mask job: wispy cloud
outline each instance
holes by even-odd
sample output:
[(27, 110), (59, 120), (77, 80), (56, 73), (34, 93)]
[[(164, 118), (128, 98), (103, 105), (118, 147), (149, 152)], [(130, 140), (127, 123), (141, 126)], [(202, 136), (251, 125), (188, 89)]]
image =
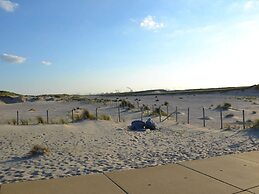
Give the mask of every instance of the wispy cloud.
[(249, 0), (245, 2), (244, 6), (244, 10), (246, 11), (251, 10), (259, 6), (259, 1), (257, 0)]
[(46, 66), (51, 66), (52, 64), (52, 62), (44, 60), (40, 62), (42, 63), (42, 64)]
[(159, 22), (155, 21), (155, 17), (154, 16), (150, 16), (150, 15), (146, 17), (140, 22), (140, 27), (150, 30), (155, 30), (163, 28), (165, 26), (164, 23)]
[(26, 58), (24, 57), (14, 55), (10, 54), (9, 54), (3, 53), (5, 54), (0, 55), (0, 58), (4, 61), (9, 63), (13, 63), (20, 64), (25, 62), (26, 60)]
[(1, 8), (8, 12), (12, 12), (20, 5), (17, 3), (15, 3), (9, 0), (0, 0), (0, 8)]

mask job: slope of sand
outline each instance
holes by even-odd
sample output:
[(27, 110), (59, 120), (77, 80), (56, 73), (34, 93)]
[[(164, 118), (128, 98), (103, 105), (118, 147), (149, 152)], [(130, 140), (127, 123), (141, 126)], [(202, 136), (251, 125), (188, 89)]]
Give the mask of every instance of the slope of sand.
[[(257, 90), (251, 89), (246, 91), (234, 91), (225, 93), (180, 95), (160, 95), (142, 96), (114, 97), (94, 96), (89, 98), (108, 99), (112, 100), (105, 103), (96, 103), (92, 101), (52, 101), (38, 100), (34, 102), (29, 102), (10, 104), (0, 104), (0, 184), (18, 181), (45, 179), (68, 176), (144, 167), (205, 158), (221, 155), (255, 150), (259, 150), (258, 131), (249, 129), (242, 130), (242, 110), (245, 110), (246, 121), (258, 119), (259, 109), (259, 94)], [(159, 130), (155, 131), (137, 132), (127, 130), (127, 126), (135, 119), (140, 119), (141, 113), (138, 107), (144, 104), (156, 108), (160, 106), (166, 113), (166, 107), (162, 106), (166, 100), (169, 104), (169, 113), (175, 112), (177, 105), (179, 114), (177, 124), (174, 115), (170, 119), (160, 123), (158, 117), (152, 117), (159, 125)], [(85, 121), (71, 124), (71, 111), (75, 108), (88, 109), (93, 115), (98, 107), (98, 115), (105, 114), (111, 116), (112, 121)], [(223, 118), (224, 128), (229, 130), (220, 130), (219, 111), (215, 108), (220, 104), (226, 103), (231, 103), (231, 108), (223, 113), (223, 117), (233, 113), (233, 117)], [(50, 150), (49, 154), (37, 157), (27, 157), (28, 153), (34, 145), (40, 145), (46, 147)], [(120, 109), (121, 123), (118, 123), (118, 102), (113, 102), (117, 99), (125, 99), (134, 104), (136, 108), (132, 110)], [(46, 122), (46, 110), (49, 110), (49, 121), (54, 123), (64, 119), (69, 125), (37, 125), (37, 117), (41, 117)], [(29, 125), (20, 126), (6, 125), (9, 121), (15, 120), (17, 109), (19, 113), (19, 119), (28, 121)], [(202, 110), (204, 106), (207, 119), (205, 128), (203, 128)], [(191, 125), (187, 125), (187, 111), (190, 107), (190, 119)], [(140, 99), (139, 104), (135, 99)], [(246, 122), (247, 128), (250, 122)]]
[[(87, 121), (82, 123), (65, 125), (47, 125), (25, 126), (14, 126), (2, 125), (0, 129), (0, 184), (18, 181), (45, 179), (111, 171), (145, 167), (190, 160), (206, 158), (220, 155), (236, 153), (254, 150), (259, 150), (257, 137), (258, 133), (249, 134), (248, 132), (240, 131), (242, 132), (212, 130), (186, 125), (175, 124), (172, 120), (159, 125), (160, 129), (156, 131), (136, 132), (127, 130), (127, 123), (115, 123), (111, 121)], [(41, 145), (49, 148), (50, 152), (46, 155), (35, 157), (26, 157), (33, 145)]]

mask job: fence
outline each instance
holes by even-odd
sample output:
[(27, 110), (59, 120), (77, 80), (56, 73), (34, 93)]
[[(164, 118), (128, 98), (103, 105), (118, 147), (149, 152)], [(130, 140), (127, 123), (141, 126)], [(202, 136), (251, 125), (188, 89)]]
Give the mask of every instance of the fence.
[[(133, 110), (129, 110), (118, 105), (118, 102), (109, 106), (95, 106), (91, 108), (91, 112), (81, 112), (87, 109), (78, 107), (67, 111), (49, 110), (42, 110), (37, 112), (33, 110), (26, 111), (22, 110), (23, 111), (18, 110), (14, 112), (12, 118), (7, 119), (7, 122), (2, 121), (2, 124), (5, 123), (17, 125), (44, 124), (60, 124), (71, 123), (86, 119), (97, 120), (112, 120), (118, 122), (130, 121), (134, 119), (139, 119), (144, 120), (145, 118), (150, 116), (158, 119), (159, 122), (165, 122), (168, 120), (172, 120), (178, 123), (186, 124), (190, 124), (195, 126), (216, 128), (223, 129), (230, 128), (234, 125), (244, 129), (250, 125), (251, 125), (252, 119), (245, 120), (248, 115), (245, 110), (235, 110), (236, 115), (232, 114), (233, 110), (217, 110), (203, 107), (199, 110), (195, 109), (195, 110), (188, 107), (184, 108), (176, 106), (176, 108), (170, 107), (171, 111), (173, 109), (175, 110), (170, 112), (168, 106), (158, 106), (158, 114), (154, 115), (154, 107), (148, 111), (144, 110), (140, 107)], [(4, 114), (2, 112), (1, 116)], [(81, 113), (81, 117), (79, 116)]]

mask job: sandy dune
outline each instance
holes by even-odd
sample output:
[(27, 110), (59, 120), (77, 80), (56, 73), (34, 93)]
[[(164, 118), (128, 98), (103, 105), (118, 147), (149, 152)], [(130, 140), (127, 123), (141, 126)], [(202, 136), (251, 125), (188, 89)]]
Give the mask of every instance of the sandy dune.
[[(89, 101), (52, 101), (38, 100), (40, 101), (0, 105), (0, 150), (0, 184), (11, 182), (29, 180), (44, 179), (85, 174), (144, 167), (205, 158), (221, 155), (255, 150), (259, 150), (258, 129), (242, 129), (242, 109), (246, 114), (246, 120), (254, 120), (258, 118), (259, 108), (259, 98), (257, 93), (252, 93), (256, 96), (244, 96), (231, 93), (221, 94), (186, 95), (169, 95), (137, 96), (119, 97), (134, 103), (136, 108), (132, 110), (120, 109), (122, 122), (118, 123), (118, 102), (108, 101), (104, 103)], [(175, 115), (161, 124), (158, 117), (152, 117), (158, 124), (160, 130), (154, 131), (136, 132), (126, 129), (133, 119), (138, 119), (142, 116), (135, 98), (140, 99), (139, 106), (146, 105), (160, 107), (166, 100), (169, 104), (169, 113), (173, 113), (178, 106), (178, 123), (175, 122)], [(98, 114), (106, 114), (112, 117), (112, 121), (94, 121), (86, 120), (81, 122), (71, 123), (71, 110), (78, 107), (87, 109), (94, 114), (98, 106)], [(231, 103), (231, 108), (227, 111), (223, 111), (224, 117), (229, 114), (234, 115), (223, 119), (225, 124), (232, 125), (230, 130), (220, 130), (219, 112), (216, 108), (218, 104)], [(49, 110), (50, 120), (67, 119), (68, 124), (44, 124), (36, 124), (36, 117), (41, 116), (46, 120), (46, 110)], [(36, 157), (28, 157), (28, 153), (35, 144), (46, 147), (50, 150), (48, 154)], [(8, 125), (7, 121), (15, 118), (17, 109), (20, 113), (20, 119), (28, 119), (31, 123), (22, 126)], [(202, 107), (205, 107), (207, 119), (207, 128), (202, 127)], [(187, 117), (187, 108), (190, 108), (190, 125), (186, 125)], [(92, 98), (116, 100), (116, 97), (97, 97)], [(162, 106), (163, 111), (166, 111), (166, 107)]]

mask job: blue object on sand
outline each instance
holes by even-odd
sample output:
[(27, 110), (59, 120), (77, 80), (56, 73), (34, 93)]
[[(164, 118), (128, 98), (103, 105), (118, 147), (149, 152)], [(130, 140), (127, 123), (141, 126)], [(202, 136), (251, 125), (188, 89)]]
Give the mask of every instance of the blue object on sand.
[(157, 129), (157, 126), (155, 122), (150, 118), (149, 117), (145, 124), (145, 127), (146, 129), (155, 130)]
[(146, 130), (145, 127), (145, 122), (144, 122), (140, 120), (136, 120), (132, 122), (131, 125), (131, 130), (141, 131), (145, 131)]

